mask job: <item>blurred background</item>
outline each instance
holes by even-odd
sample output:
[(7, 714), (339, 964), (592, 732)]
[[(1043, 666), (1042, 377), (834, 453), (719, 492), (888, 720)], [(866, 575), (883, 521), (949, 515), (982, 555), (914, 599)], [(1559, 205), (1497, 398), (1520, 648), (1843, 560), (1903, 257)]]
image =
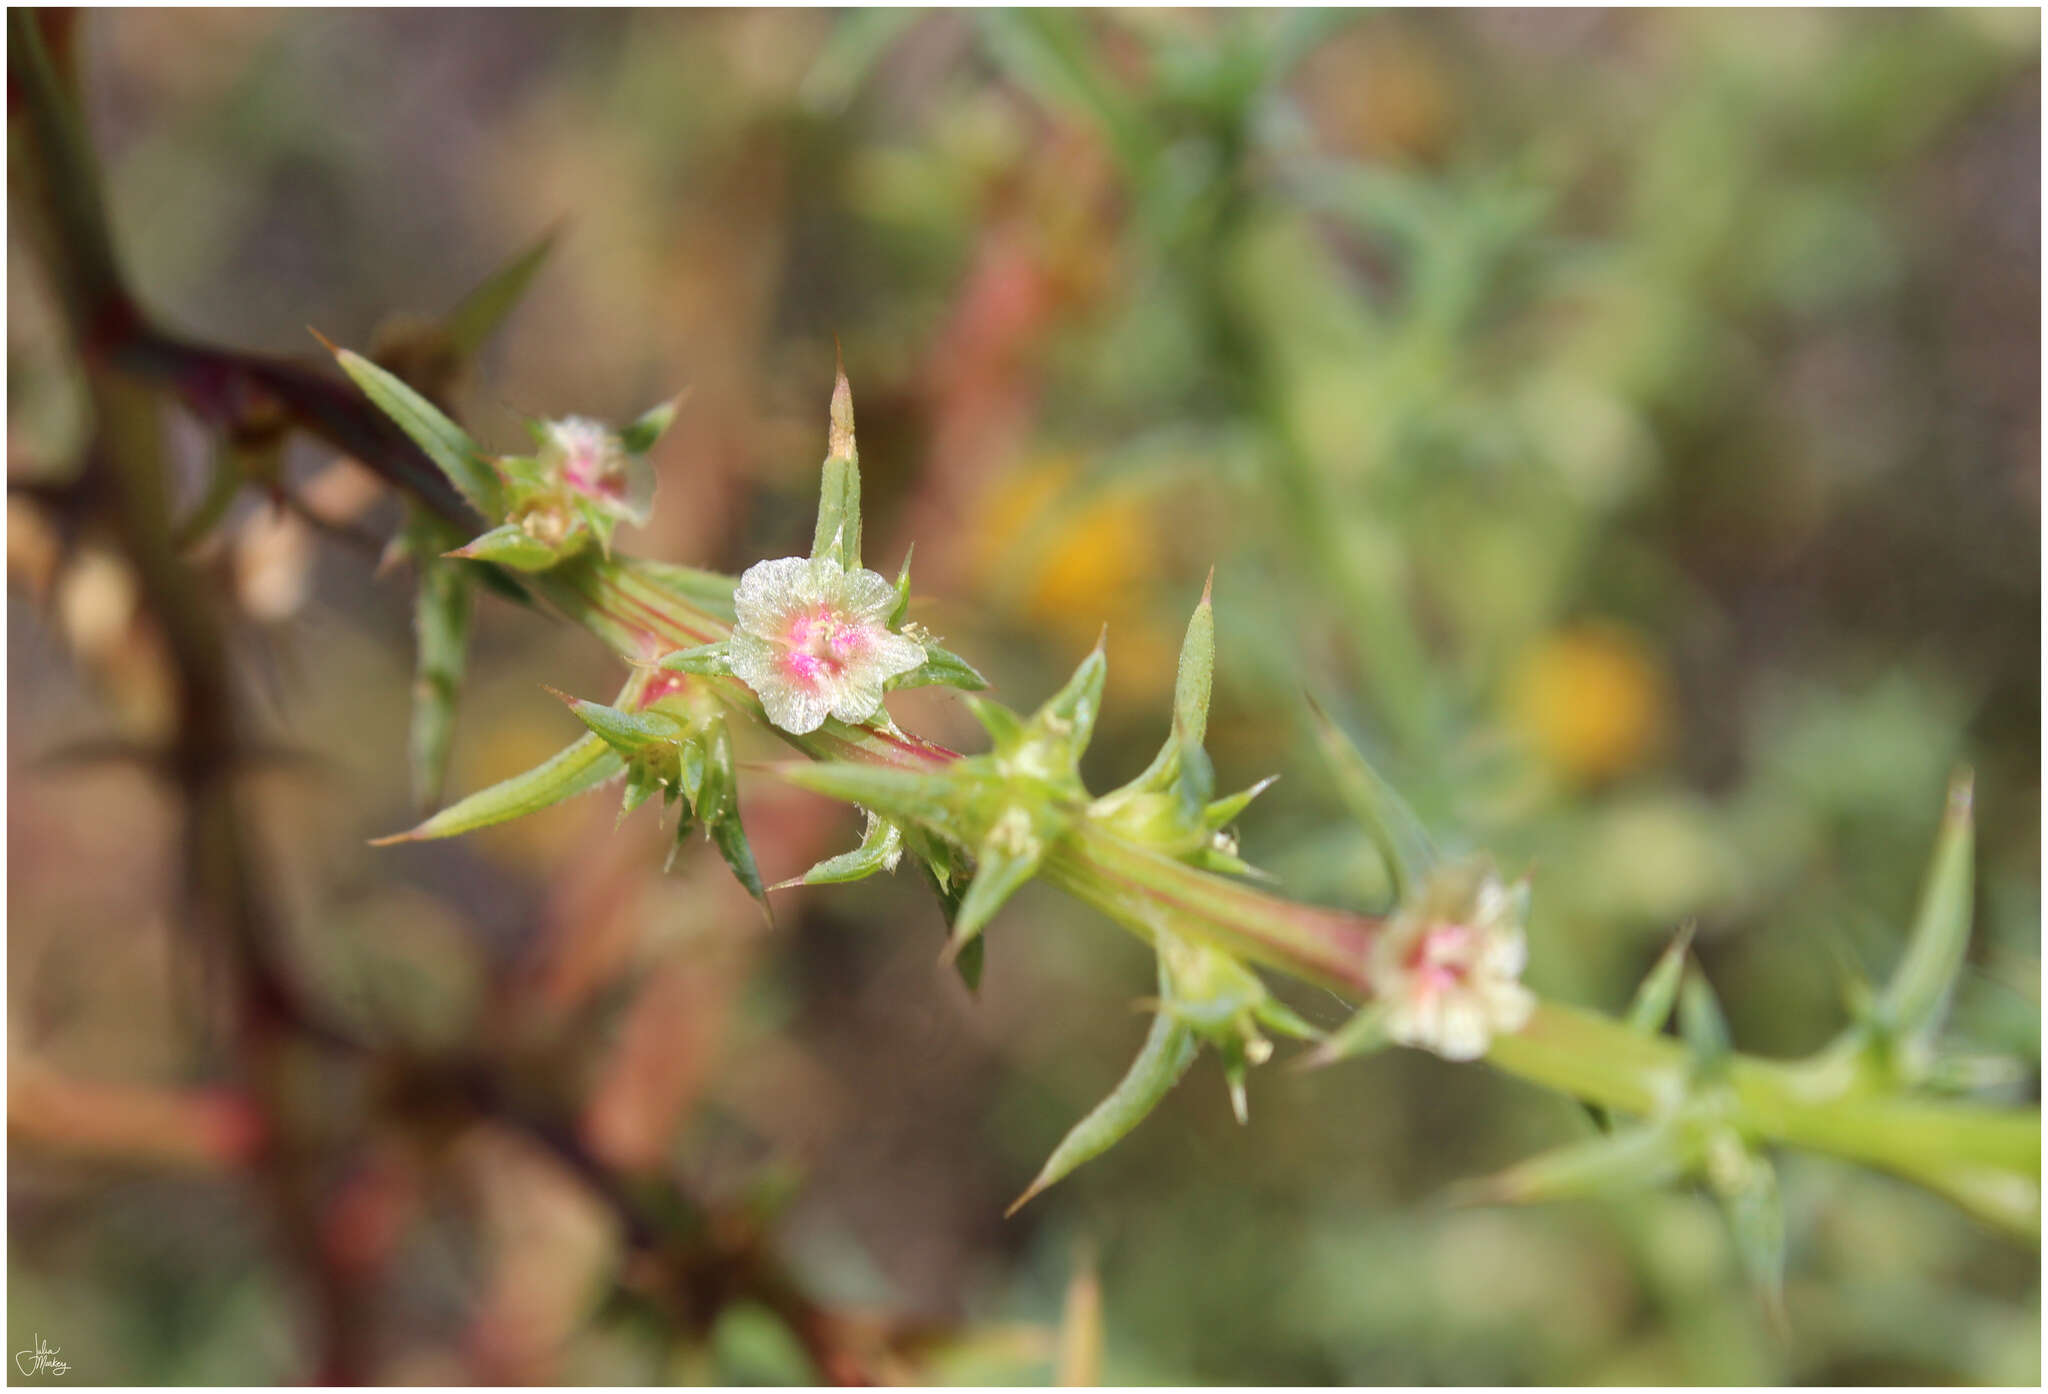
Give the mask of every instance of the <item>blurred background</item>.
[[(725, 13), (102, 11), (80, 20), (73, 50), (121, 262), (150, 312), (193, 340), (307, 358), (309, 324), (347, 346), (394, 345), (553, 228), (558, 242), (525, 301), (452, 391), (484, 442), (518, 449), (523, 415), (627, 417), (685, 385), (689, 404), (660, 447), (657, 516), (628, 549), (727, 571), (807, 544), (836, 335), (856, 394), (872, 564), (889, 573), (915, 538), (919, 618), (1028, 709), (1109, 629), (1110, 691), (1088, 771), (1098, 789), (1136, 773), (1163, 738), (1178, 635), (1213, 563), (1221, 649), (1211, 744), (1222, 788), (1284, 775), (1243, 823), (1244, 852), (1298, 897), (1377, 910), (1388, 890), (1313, 751), (1304, 693), (1325, 704), (1449, 842), (1535, 868), (1531, 980), (1544, 993), (1613, 1011), (1683, 923), (1747, 1051), (1799, 1054), (1841, 1028), (1850, 985), (1893, 964), (1955, 764), (1978, 772), (1978, 932), (1954, 1034), (2012, 1064), (2004, 1096), (2037, 1097), (2040, 1005), (2040, 14), (2028, 12)], [(143, 586), (116, 546), (61, 506), (94, 420), (74, 344), (17, 214), (8, 235), (9, 1350), (42, 1336), (88, 1381), (1048, 1380), (1057, 1362), (1119, 1382), (2038, 1382), (2040, 1256), (1906, 1184), (1812, 1158), (1782, 1158), (1790, 1267), (1783, 1329), (1747, 1284), (1714, 1204), (1684, 1191), (1511, 1212), (1446, 1206), (1445, 1189), (1585, 1131), (1573, 1104), (1496, 1075), (1403, 1051), (1313, 1074), (1259, 1071), (1242, 1129), (1208, 1059), (1131, 1139), (1005, 1222), (1001, 1210), (1138, 1049), (1149, 956), (1093, 912), (1033, 886), (996, 920), (978, 997), (938, 965), (940, 914), (914, 875), (777, 894), (771, 929), (701, 844), (661, 876), (662, 831), (601, 795), (453, 843), (367, 848), (413, 820), (404, 758), (412, 657), (409, 575), (375, 565), (397, 511), (373, 477), (296, 437), (281, 478), (327, 527), (248, 492), (189, 555), (225, 632), (241, 718), (267, 751), (236, 778), (277, 965), (331, 1025), (285, 1021), (257, 1055), (228, 952), (187, 905), (192, 828), (144, 751), (181, 720)], [(461, 710), (452, 793), (523, 770), (579, 734), (544, 684), (608, 699), (620, 672), (580, 630), (485, 597)], [(743, 809), (770, 881), (853, 843), (846, 811), (753, 779)], [(206, 492), (209, 433), (164, 397), (164, 456), (180, 515)], [(896, 699), (901, 722), (961, 748), (979, 737), (949, 693)], [(1325, 1026), (1338, 1002), (1284, 989)]]

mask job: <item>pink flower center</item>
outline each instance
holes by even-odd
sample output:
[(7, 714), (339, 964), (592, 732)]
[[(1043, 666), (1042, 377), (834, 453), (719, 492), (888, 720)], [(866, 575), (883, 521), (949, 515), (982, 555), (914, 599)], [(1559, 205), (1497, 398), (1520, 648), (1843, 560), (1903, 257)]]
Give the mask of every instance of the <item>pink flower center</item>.
[(580, 442), (569, 450), (563, 464), (563, 479), (573, 489), (588, 496), (617, 500), (623, 497), (625, 490), (624, 473), (610, 460), (601, 446), (587, 442)]
[(829, 678), (838, 678), (868, 650), (872, 637), (868, 626), (850, 620), (827, 605), (799, 612), (791, 618), (782, 636), (784, 669), (792, 679), (812, 689)]
[(1427, 999), (1457, 989), (1467, 982), (1471, 974), (1478, 936), (1471, 927), (1448, 922), (1432, 926), (1418, 938), (1408, 954), (1404, 966), (1410, 976), (1411, 990), (1417, 997)]

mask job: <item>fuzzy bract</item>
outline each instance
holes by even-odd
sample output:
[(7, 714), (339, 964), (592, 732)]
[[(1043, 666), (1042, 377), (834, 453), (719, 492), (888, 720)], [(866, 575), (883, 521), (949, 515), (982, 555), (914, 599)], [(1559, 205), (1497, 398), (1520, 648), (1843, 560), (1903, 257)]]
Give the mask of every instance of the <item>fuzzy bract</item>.
[(831, 558), (786, 557), (757, 563), (743, 574), (734, 595), (737, 622), (730, 645), (730, 667), (759, 697), (772, 723), (797, 735), (817, 729), (828, 716), (850, 723), (867, 722), (881, 710), (887, 680), (920, 667), (926, 656), (922, 644), (889, 628), (888, 619), (897, 602), (896, 590), (882, 575), (863, 569), (847, 570)]

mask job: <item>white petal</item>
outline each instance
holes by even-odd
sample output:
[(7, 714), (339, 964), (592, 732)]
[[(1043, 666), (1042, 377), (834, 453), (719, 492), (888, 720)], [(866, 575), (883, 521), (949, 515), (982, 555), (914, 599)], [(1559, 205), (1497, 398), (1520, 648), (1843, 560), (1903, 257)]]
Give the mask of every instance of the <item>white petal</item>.
[(759, 562), (744, 571), (735, 590), (734, 601), (739, 629), (765, 635), (777, 628), (780, 619), (801, 603), (800, 592), (808, 588), (807, 580), (811, 565), (808, 558), (786, 557)]
[(1489, 1040), (1487, 1016), (1478, 1002), (1462, 994), (1456, 994), (1445, 1000), (1436, 1046), (1437, 1052), (1447, 1059), (1461, 1061), (1475, 1059), (1484, 1053)]
[(858, 569), (847, 574), (839, 594), (840, 602), (847, 613), (866, 621), (885, 622), (897, 602), (894, 586), (885, 578), (872, 570)]
[(827, 711), (826, 701), (822, 696), (791, 684), (772, 683), (756, 691), (771, 722), (781, 729), (797, 734), (804, 734), (817, 729), (824, 721)]
[(887, 633), (875, 640), (864, 666), (871, 666), (879, 677), (886, 678), (914, 670), (924, 664), (926, 652), (920, 643), (901, 634)]
[(728, 650), (730, 666), (735, 674), (759, 695), (765, 686), (782, 684), (783, 679), (776, 666), (782, 651), (781, 646), (744, 629), (733, 631)]
[(857, 724), (871, 719), (882, 707), (883, 694), (882, 677), (879, 673), (863, 671), (843, 674), (831, 696), (830, 709), (832, 715), (843, 722)]
[(1489, 935), (1481, 960), (1484, 970), (1500, 977), (1511, 979), (1518, 978), (1526, 966), (1527, 946), (1525, 937), (1519, 930), (1496, 931)]
[(1525, 1026), (1533, 1013), (1536, 1003), (1535, 995), (1519, 983), (1498, 983), (1490, 985), (1486, 991), (1489, 1017), (1495, 1030), (1502, 1033), (1513, 1033)]

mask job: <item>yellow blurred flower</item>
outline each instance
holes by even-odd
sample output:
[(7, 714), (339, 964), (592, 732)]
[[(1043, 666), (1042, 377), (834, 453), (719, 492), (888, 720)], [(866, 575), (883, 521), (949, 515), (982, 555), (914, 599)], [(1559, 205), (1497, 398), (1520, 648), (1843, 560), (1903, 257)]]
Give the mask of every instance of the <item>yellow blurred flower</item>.
[(1656, 752), (1664, 737), (1669, 705), (1666, 676), (1657, 656), (1635, 636), (1608, 624), (1587, 624), (1550, 634), (1525, 655), (1508, 688), (1512, 721), (1527, 735), (1546, 764), (1568, 780), (1584, 784), (1610, 779), (1637, 767)]
[(1092, 641), (1105, 623), (1109, 625), (1112, 660), (1120, 681), (1139, 691), (1171, 684), (1179, 636), (1160, 628), (1152, 601), (1152, 585), (1162, 573), (1162, 555), (1152, 520), (1154, 506), (1139, 487), (1126, 485), (1092, 489), (1077, 484), (1079, 461), (1067, 456), (1050, 456), (1005, 473), (992, 482), (977, 509), (972, 553), (981, 591), (996, 597), (1029, 627), (1084, 644)]

